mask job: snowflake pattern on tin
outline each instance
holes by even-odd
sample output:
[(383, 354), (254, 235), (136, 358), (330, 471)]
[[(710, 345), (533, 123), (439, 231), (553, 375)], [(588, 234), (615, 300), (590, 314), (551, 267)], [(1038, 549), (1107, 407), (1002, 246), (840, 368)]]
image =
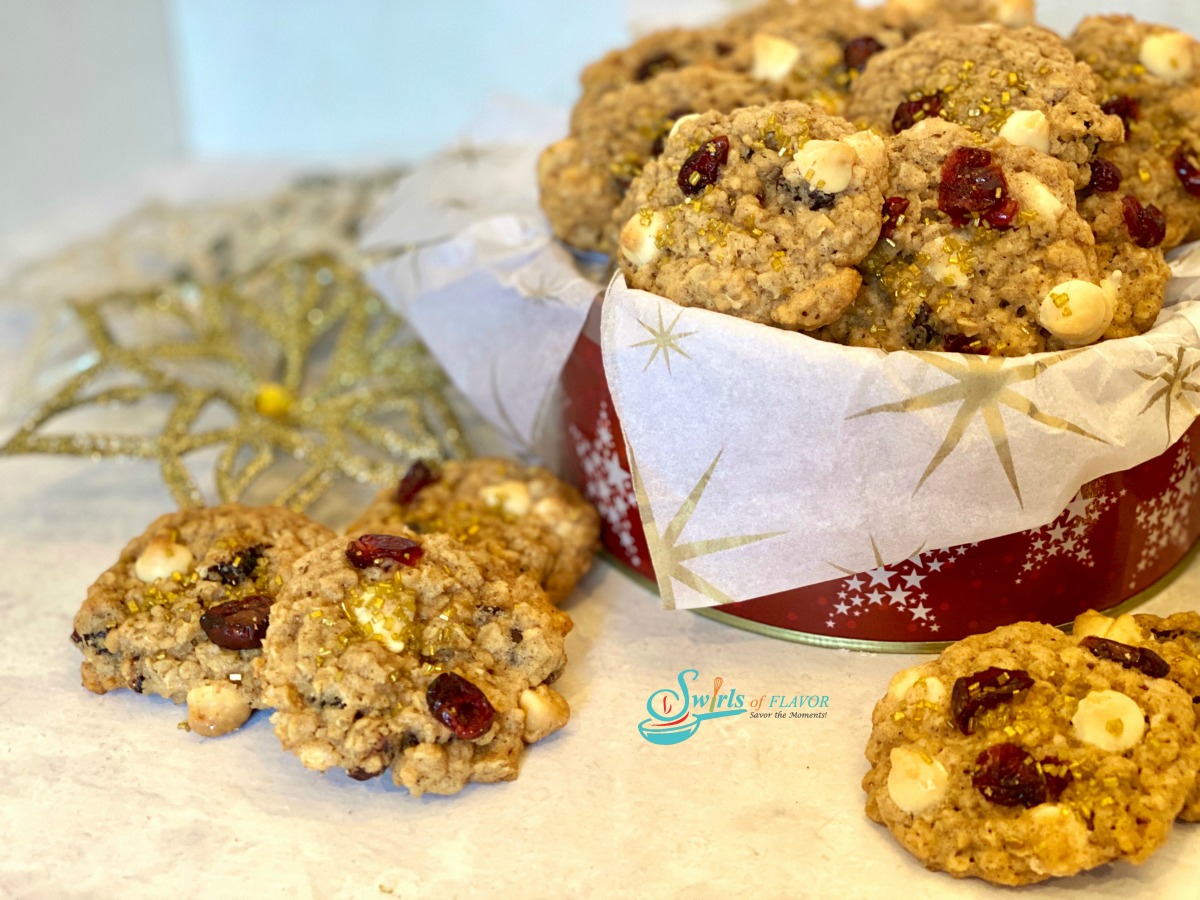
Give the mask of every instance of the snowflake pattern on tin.
[(836, 584), (836, 602), (825, 625), (830, 629), (837, 627), (839, 619), (853, 617), (870, 617), (873, 611), (893, 608), (908, 613), (914, 622), (921, 622), (932, 635), (941, 630), (932, 607), (926, 604), (930, 597), (923, 587), (923, 582), (928, 576), (951, 566), (975, 544), (964, 544), (955, 547), (916, 554), (898, 563), (851, 575)]
[(1082, 487), (1055, 520), (1029, 532), (1030, 540), (1020, 571), (1013, 583), (1020, 584), (1024, 575), (1038, 575), (1054, 558), (1068, 559), (1088, 568), (1095, 567), (1096, 561), (1092, 553), (1091, 536), (1101, 517), (1114, 506), (1125, 491), (1114, 494), (1089, 492), (1092, 496), (1084, 496)]
[[(1138, 504), (1135, 515), (1137, 527), (1145, 534), (1136, 572), (1140, 573), (1154, 565), (1163, 554), (1171, 548), (1186, 549), (1189, 544), (1189, 519), (1192, 500), (1200, 488), (1200, 470), (1193, 464), (1189, 437), (1185, 436), (1178, 443), (1170, 477), (1170, 485), (1168, 489)], [(1130, 587), (1135, 587), (1136, 579), (1131, 579)]]
[(632, 530), (632, 518), (637, 515), (636, 502), (631, 476), (624, 468), (619, 456), (608, 402), (601, 402), (593, 440), (589, 440), (573, 423), (568, 429), (575, 446), (575, 452), (583, 471), (585, 496), (596, 507), (610, 532), (615, 536), (628, 563), (635, 568), (641, 565), (642, 560)]

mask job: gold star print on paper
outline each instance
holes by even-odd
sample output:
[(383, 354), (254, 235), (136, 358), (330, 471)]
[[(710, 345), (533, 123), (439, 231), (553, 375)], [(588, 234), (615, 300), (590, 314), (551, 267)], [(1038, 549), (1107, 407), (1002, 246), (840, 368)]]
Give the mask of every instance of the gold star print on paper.
[(679, 341), (686, 337), (696, 334), (696, 331), (676, 333), (674, 330), (684, 310), (679, 309), (669, 325), (664, 324), (661, 304), (658, 309), (658, 325), (656, 329), (638, 318), (638, 323), (651, 335), (649, 339), (631, 344), (629, 348), (652, 347), (653, 349), (643, 369), (647, 370), (661, 352), (668, 374), (671, 373), (670, 353), (674, 352), (687, 359), (691, 359), (690, 355), (679, 346)]
[(1200, 367), (1200, 359), (1185, 365), (1186, 348), (1180, 345), (1174, 354), (1158, 352), (1156, 356), (1165, 363), (1163, 369), (1157, 373), (1135, 372), (1139, 377), (1150, 382), (1164, 382), (1152, 394), (1140, 412), (1147, 412), (1160, 401), (1163, 403), (1168, 447), (1173, 443), (1171, 428), (1173, 404), (1183, 408), (1191, 416), (1197, 416), (1197, 408), (1187, 399), (1186, 394), (1200, 392), (1200, 382), (1191, 379)]
[(670, 609), (675, 609), (674, 581), (678, 581), (718, 604), (727, 604), (734, 601), (708, 581), (692, 572), (685, 564), (691, 560), (769, 539), (786, 533), (781, 531), (680, 543), (680, 538), (696, 509), (722, 455), (722, 450), (717, 455), (672, 518), (665, 531), (660, 533), (637, 467), (631, 452), (629, 458), (638, 509), (642, 511), (647, 545), (651, 552), (664, 607)]
[[(885, 568), (885, 563), (874, 536), (869, 534), (869, 538), (876, 568), (872, 571), (879, 572)], [(826, 560), (826, 564), (847, 576), (851, 576), (860, 573), (861, 569), (847, 568)], [(925, 545), (923, 542), (916, 550), (906, 556), (907, 559), (914, 560), (918, 557), (924, 549)]]
[[(118, 294), (71, 305), (90, 347), (82, 368), (37, 409), (0, 452), (153, 459), (180, 506), (201, 505), (205, 499), (186, 461), (199, 450), (215, 450), (214, 486), (222, 501), (244, 498), (253, 486), (255, 500), (305, 509), (340, 478), (379, 483), (396, 480), (413, 460), (465, 455), (467, 450), (457, 421), (443, 394), (446, 377), (397, 317), (365, 286), (354, 269), (321, 255), (275, 263), (233, 280), (212, 285), (176, 284), (157, 290)], [(55, 426), (79, 413), (112, 429), (67, 433)]]
[(976, 417), (980, 418), (1019, 504), (1023, 504), (1008, 435), (1001, 410), (1006, 407), (1038, 423), (1105, 443), (1103, 439), (1064, 419), (1044, 412), (1030, 399), (1012, 389), (1013, 384), (1036, 379), (1041, 372), (1066, 358), (1060, 355), (1049, 361), (1033, 361), (1022, 364), (1014, 364), (1002, 357), (965, 355), (952, 356), (930, 352), (912, 352), (916, 357), (950, 376), (952, 383), (897, 402), (879, 405), (852, 415), (850, 419), (887, 412), (907, 413), (958, 403), (958, 408), (942, 442), (919, 479), (913, 493), (914, 497), (928, 479), (959, 445), (967, 428)]

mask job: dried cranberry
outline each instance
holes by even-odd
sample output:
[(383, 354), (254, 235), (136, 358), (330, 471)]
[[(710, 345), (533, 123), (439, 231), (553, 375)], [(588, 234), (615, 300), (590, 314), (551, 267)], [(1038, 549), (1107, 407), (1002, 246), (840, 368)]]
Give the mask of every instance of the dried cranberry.
[(1086, 636), (1081, 641), (1081, 645), (1099, 659), (1115, 662), (1125, 668), (1137, 670), (1150, 677), (1157, 678), (1165, 677), (1170, 671), (1170, 666), (1161, 656), (1149, 649), (1128, 645), (1115, 641), (1095, 636)]
[(1010, 197), (1006, 197), (982, 215), (982, 219), (990, 226), (998, 230), (1005, 230), (1012, 227), (1019, 211), (1019, 205), (1016, 200)]
[(684, 107), (669, 112), (663, 119), (651, 147), (650, 155), (655, 157), (661, 154), (665, 146), (665, 142), (675, 122), (680, 118), (691, 113), (691, 109)]
[(346, 557), (356, 567), (362, 569), (375, 566), (388, 570), (394, 569), (397, 564), (413, 566), (420, 560), (424, 552), (420, 544), (410, 539), (395, 535), (379, 534), (365, 534), (351, 541), (346, 548)]
[(941, 180), (938, 187), (938, 208), (947, 215), (955, 226), (961, 226), (978, 217), (999, 230), (1010, 227), (1018, 209), (1016, 202), (1007, 197), (1007, 182), (1000, 167), (994, 163), (991, 152), (979, 148), (957, 147), (948, 155), (941, 171)]
[(1200, 631), (1185, 629), (1152, 629), (1151, 632), (1155, 640), (1164, 641), (1183, 639), (1194, 641), (1200, 641)]
[(1141, 115), (1139, 101), (1127, 95), (1119, 95), (1102, 103), (1101, 107), (1104, 113), (1120, 117), (1125, 127), (1125, 131), (1128, 136), (1130, 123), (1140, 120)]
[(70, 638), (74, 643), (78, 644), (82, 643), (83, 639), (76, 630), (73, 629), (70, 635)]
[(893, 133), (898, 134), (924, 119), (936, 117), (940, 113), (943, 99), (942, 91), (938, 91), (933, 94), (921, 96), (913, 100), (902, 101), (896, 108), (892, 122)]
[(871, 56), (885, 49), (883, 45), (872, 36), (861, 36), (850, 41), (844, 46), (843, 57), (846, 70), (862, 72)]
[(673, 54), (664, 51), (647, 58), (638, 66), (634, 73), (634, 82), (643, 82), (665, 71), (674, 70), (680, 68), (680, 62)]
[(1122, 208), (1124, 220), (1131, 238), (1138, 247), (1152, 248), (1161, 244), (1166, 234), (1166, 217), (1159, 208), (1153, 205), (1143, 205), (1137, 198), (1127, 195), (1122, 198)]
[(890, 239), (893, 235), (901, 217), (907, 210), (910, 204), (908, 199), (901, 197), (887, 197), (883, 205), (883, 222), (880, 235), (881, 239)]
[(1049, 794), (1045, 778), (1036, 760), (1020, 746), (1012, 743), (1001, 743), (988, 748), (978, 756), (975, 762), (977, 769), (972, 778), (973, 785), (988, 800), (1001, 806), (1030, 808), (1047, 801)]
[(1073, 779), (1073, 775), (1069, 768), (1069, 764), (1053, 756), (1046, 756), (1038, 762), (1046, 784), (1048, 799), (1056, 801)]
[(923, 301), (918, 307), (905, 334), (905, 341), (907, 345), (916, 349), (926, 349), (937, 337), (939, 332), (935, 324), (931, 323), (932, 309)]
[(1076, 193), (1079, 200), (1085, 199), (1095, 193), (1105, 193), (1118, 191), (1122, 176), (1118, 167), (1110, 161), (1101, 159), (1094, 159), (1090, 165), (1091, 173), (1089, 183)]
[(489, 729), (494, 717), (494, 708), (480, 689), (462, 676), (448, 672), (437, 676), (428, 687), (426, 697), (430, 712), (461, 739), (469, 740), (479, 737)]
[(252, 578), (255, 571), (261, 559), (265, 548), (261, 545), (253, 545), (242, 550), (231, 559), (209, 566), (204, 576), (206, 580), (220, 582), (228, 586), (236, 586)]
[(397, 503), (401, 505), (407, 505), (414, 499), (421, 490), (437, 481), (439, 476), (425, 461), (418, 460), (411, 465), (399, 483), (395, 497)]
[(373, 779), (382, 775), (384, 770), (382, 769), (375, 772), (370, 772), (362, 768), (347, 769), (347, 776), (357, 781), (367, 781)]
[(1191, 152), (1181, 146), (1177, 149), (1172, 158), (1173, 168), (1184, 189), (1191, 195), (1200, 197), (1200, 168), (1194, 160)]
[(203, 613), (200, 619), (200, 626), (211, 642), (224, 649), (237, 650), (259, 649), (268, 628), (272, 599), (262, 595), (251, 595), (240, 599), (228, 601), (215, 606)]
[(971, 734), (973, 730), (973, 717), (978, 710), (993, 708), (1012, 699), (1019, 692), (1033, 685), (1034, 680), (1025, 670), (1010, 670), (997, 667), (990, 667), (970, 676), (957, 678), (952, 690), (951, 707), (954, 720), (963, 734)]
[(943, 337), (943, 348), (944, 352), (969, 353), (981, 355), (988, 355), (991, 351), (977, 339), (958, 333), (949, 333)]
[(716, 182), (721, 167), (728, 161), (729, 141), (727, 136), (719, 136), (714, 138), (688, 157), (680, 169), (677, 182), (684, 194), (689, 196), (699, 194), (709, 185)]

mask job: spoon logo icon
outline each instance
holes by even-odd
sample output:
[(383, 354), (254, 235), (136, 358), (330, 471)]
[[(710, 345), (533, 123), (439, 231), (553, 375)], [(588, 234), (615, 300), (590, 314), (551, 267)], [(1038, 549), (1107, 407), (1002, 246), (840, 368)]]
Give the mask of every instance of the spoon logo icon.
[[(708, 719), (739, 715), (747, 711), (742, 705), (745, 698), (731, 689), (727, 694), (719, 693), (724, 681), (720, 676), (715, 678), (712, 693), (707, 695), (693, 694), (689, 688), (689, 682), (697, 682), (700, 673), (694, 669), (685, 669), (679, 673), (677, 679), (678, 689), (672, 687), (660, 689), (651, 693), (646, 702), (646, 709), (650, 717), (639, 723), (638, 730), (642, 737), (650, 743), (664, 746), (683, 742), (695, 734), (702, 722)], [(694, 712), (697, 707), (705, 711)]]

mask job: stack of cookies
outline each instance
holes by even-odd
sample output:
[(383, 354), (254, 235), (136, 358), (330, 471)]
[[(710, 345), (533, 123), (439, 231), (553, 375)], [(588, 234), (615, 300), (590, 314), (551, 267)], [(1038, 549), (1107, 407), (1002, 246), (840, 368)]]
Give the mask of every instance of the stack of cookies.
[(961, 640), (934, 661), (897, 673), (873, 713), (873, 728), (866, 752), (871, 768), (863, 780), (869, 817), (882, 824), (928, 868), (1014, 886), (1073, 874), (1114, 861), (1143, 862), (1168, 839), (1174, 820), (1200, 821), (1200, 743), (1194, 706), (1200, 686), (1200, 615), (1186, 612), (1166, 618), (1124, 615), (1115, 620), (1090, 611), (1077, 619), (1072, 636), (1046, 625), (1024, 622)]
[(282, 744), (312, 769), (344, 768), (355, 779), (373, 778), (391, 767), (393, 780), (413, 793), (454, 793), (469, 783), (515, 779), (523, 748), (567, 724), (568, 702), (551, 687), (567, 663), (563, 643), (572, 621), (556, 607), (587, 570), (598, 541), (598, 516), (578, 493), (545, 470), (496, 459), (481, 459), (433, 468), (415, 463), (398, 487), (384, 491), (344, 537), (289, 510), (226, 505), (164, 515), (125, 547), (118, 561), (93, 584), (75, 620), (72, 638), (83, 653), (83, 685), (98, 694), (122, 687), (187, 703), (190, 730), (210, 737), (238, 729), (256, 708), (275, 708), (272, 721)]
[(1180, 32), (1120, 16), (1088, 17), (1068, 41), (1031, 24), (1029, 5), (1002, 1), (961, 4), (895, 0), (872, 10), (773, 0), (715, 28), (659, 32), (588, 67), (569, 136), (543, 152), (538, 174), (543, 207), (556, 235), (571, 247), (613, 254), (629, 286), (694, 306), (852, 346), (1018, 356), (1144, 333), (1158, 318), (1169, 273), (1162, 252), (1200, 235), (1200, 44)]

